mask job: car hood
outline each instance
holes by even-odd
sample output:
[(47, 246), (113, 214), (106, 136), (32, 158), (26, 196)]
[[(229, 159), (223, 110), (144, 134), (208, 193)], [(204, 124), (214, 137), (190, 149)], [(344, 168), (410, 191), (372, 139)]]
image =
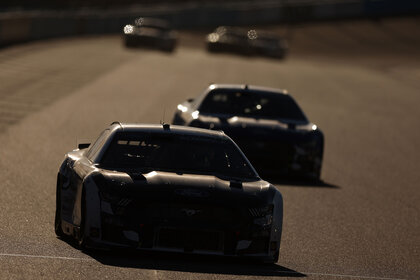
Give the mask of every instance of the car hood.
[(313, 130), (314, 124), (307, 121), (303, 121), (290, 119), (272, 119), (256, 118), (233, 116), (223, 116), (199, 115), (198, 119), (198, 123), (202, 123), (204, 127), (205, 127), (217, 130), (222, 130), (229, 135), (229, 131), (231, 132), (240, 133), (240, 131), (253, 132), (260, 132), (264, 131), (271, 134), (274, 131), (292, 131), (301, 133), (302, 132), (309, 132)]
[(166, 201), (170, 202), (183, 200), (227, 202), (231, 204), (238, 204), (245, 203), (256, 206), (265, 204), (272, 200), (275, 192), (279, 192), (270, 183), (260, 180), (250, 182), (237, 180), (222, 179), (215, 176), (207, 175), (185, 174), (178, 174), (170, 172), (154, 171), (146, 173), (136, 172), (135, 170), (117, 171), (113, 171), (102, 169), (94, 173), (94, 179), (100, 191), (109, 193), (113, 193), (119, 196), (125, 196), (136, 197), (141, 199)]

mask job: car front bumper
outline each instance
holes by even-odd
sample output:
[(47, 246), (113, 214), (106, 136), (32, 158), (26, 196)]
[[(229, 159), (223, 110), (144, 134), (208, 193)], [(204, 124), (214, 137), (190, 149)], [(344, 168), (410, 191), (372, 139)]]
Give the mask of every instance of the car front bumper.
[(127, 215), (115, 213), (116, 208), (106, 201), (101, 201), (101, 218), (100, 228), (91, 228), (88, 232), (91, 247), (100, 249), (109, 248), (126, 248), (149, 251), (159, 251), (185, 253), (208, 255), (253, 257), (260, 258), (271, 258), (279, 251), (280, 237), (275, 237), (271, 235), (272, 227), (261, 227), (247, 223), (242, 223), (234, 225), (226, 225), (188, 220), (181, 223), (176, 218), (176, 214), (167, 213), (172, 217), (164, 218), (160, 217), (153, 219), (142, 219), (142, 215)]

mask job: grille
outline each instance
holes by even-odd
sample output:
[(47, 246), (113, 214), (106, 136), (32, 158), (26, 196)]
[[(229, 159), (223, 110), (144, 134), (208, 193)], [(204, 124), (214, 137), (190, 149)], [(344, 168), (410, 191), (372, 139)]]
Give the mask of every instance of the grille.
[(204, 223), (223, 224), (229, 224), (237, 222), (239, 219), (239, 214), (232, 209), (226, 207), (209, 205), (193, 204), (173, 204), (151, 203), (144, 204), (139, 202), (135, 207), (135, 209), (130, 209), (130, 213), (133, 210), (137, 217), (143, 220), (166, 221), (175, 221), (179, 220)]
[(223, 233), (215, 231), (195, 230), (184, 229), (166, 228), (160, 228), (157, 241), (157, 246), (165, 248), (180, 249), (186, 252), (199, 251), (212, 251), (219, 252), (223, 251)]

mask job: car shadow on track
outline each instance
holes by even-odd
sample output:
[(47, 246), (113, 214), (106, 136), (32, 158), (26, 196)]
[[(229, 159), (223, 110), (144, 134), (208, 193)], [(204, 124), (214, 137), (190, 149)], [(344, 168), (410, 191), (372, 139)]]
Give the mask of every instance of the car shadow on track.
[(176, 253), (150, 252), (144, 252), (119, 250), (115, 251), (86, 251), (84, 252), (99, 262), (106, 265), (131, 268), (147, 269), (210, 274), (237, 275), (264, 276), (291, 277), (306, 277), (306, 275), (276, 264), (265, 264), (256, 262), (251, 260), (226, 257), (192, 255), (188, 255)]
[(275, 185), (287, 186), (300, 187), (309, 187), (326, 188), (335, 189), (339, 189), (341, 188), (337, 185), (333, 185), (335, 184), (328, 183), (322, 180), (313, 180), (296, 178), (290, 177), (292, 178), (282, 178), (266, 176), (267, 177), (263, 177), (265, 181), (266, 180), (271, 183)]

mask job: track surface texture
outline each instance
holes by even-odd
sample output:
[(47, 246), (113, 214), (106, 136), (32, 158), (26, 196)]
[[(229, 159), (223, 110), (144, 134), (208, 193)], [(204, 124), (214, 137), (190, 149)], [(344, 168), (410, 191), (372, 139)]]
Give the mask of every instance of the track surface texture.
[[(290, 53), (286, 60), (205, 53), (203, 42), (204, 32), (180, 32), (180, 46), (173, 55), (150, 50), (128, 50), (123, 48), (120, 36), (72, 38), (32, 43), (0, 49), (0, 279), (264, 279), (305, 277), (311, 279), (389, 279), (420, 279), (420, 59), (420, 21), (419, 17), (374, 21), (335, 22), (270, 28), (290, 38)], [(287, 89), (295, 97), (310, 119), (324, 131), (326, 140), (322, 182), (316, 185), (293, 181), (275, 182), (284, 196), (285, 208), (284, 229), (278, 265), (264, 265), (229, 259), (163, 254), (143, 254), (123, 252), (83, 252), (55, 236), (53, 229), (56, 174), (64, 153), (75, 148), (78, 141), (93, 139), (112, 121), (159, 123), (165, 111), (165, 121), (169, 122), (178, 103), (201, 92), (210, 82), (225, 83), (246, 83)]]

